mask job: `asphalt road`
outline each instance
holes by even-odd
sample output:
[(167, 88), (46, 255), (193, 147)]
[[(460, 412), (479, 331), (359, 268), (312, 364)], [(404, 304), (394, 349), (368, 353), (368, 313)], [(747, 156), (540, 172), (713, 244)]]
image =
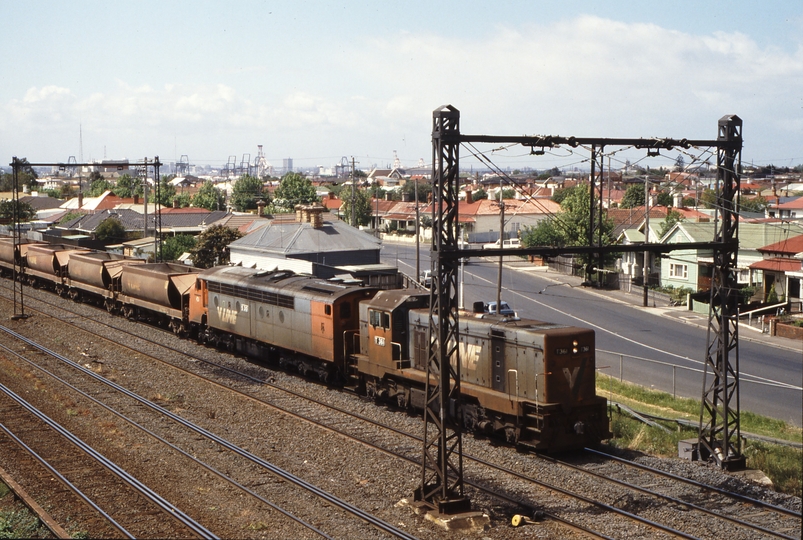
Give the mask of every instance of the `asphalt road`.
[[(632, 382), (687, 397), (700, 398), (703, 390), (703, 371), (707, 350), (707, 317), (656, 302), (655, 307), (641, 308), (642, 296), (596, 291), (579, 286), (579, 280), (525, 265), (504, 265), (502, 299), (509, 303), (522, 317), (596, 329), (597, 366), (602, 372)], [(740, 409), (788, 421), (798, 426), (803, 426), (803, 344), (780, 338), (768, 338), (750, 329), (741, 329), (739, 335)], [(470, 307), (475, 300), (496, 301), (498, 261), (478, 259), (464, 266), (463, 305)], [(382, 253), (383, 262), (396, 265), (404, 273), (414, 277), (416, 267), (415, 246), (386, 243)], [(422, 271), (429, 268), (429, 245), (421, 245), (420, 266)]]

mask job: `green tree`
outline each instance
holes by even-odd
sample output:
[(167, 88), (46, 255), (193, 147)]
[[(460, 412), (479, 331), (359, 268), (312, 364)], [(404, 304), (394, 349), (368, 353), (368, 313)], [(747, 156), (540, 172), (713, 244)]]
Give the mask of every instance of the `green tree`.
[(247, 175), (242, 175), (235, 183), (232, 190), (231, 203), (233, 208), (237, 211), (243, 212), (248, 210), (257, 208), (257, 202), (261, 199), (267, 198), (263, 191), (264, 188), (262, 179)]
[(749, 212), (756, 213), (763, 213), (767, 207), (768, 203), (767, 199), (760, 195), (753, 198), (747, 198), (741, 197), (740, 202), (739, 211)]
[(555, 221), (551, 219), (545, 219), (540, 221), (534, 226), (525, 226), (522, 231), (521, 240), (524, 247), (562, 247), (565, 243), (565, 239), (561, 231), (556, 225)]
[(185, 208), (191, 206), (191, 196), (187, 193), (180, 193), (182, 194), (175, 195), (173, 199), (174, 203), (178, 205), (179, 208)]
[[(554, 219), (556, 228), (560, 231), (566, 246), (584, 246), (589, 244), (589, 228), (591, 196), (587, 185), (581, 185), (570, 189), (561, 203), (561, 209)], [(611, 235), (614, 226), (611, 220), (606, 217), (602, 220), (601, 245), (609, 245), (613, 243)], [(590, 265), (593, 255), (584, 254), (579, 257), (584, 265)], [(601, 232), (594, 229), (593, 244), (597, 245)], [(614, 257), (612, 253), (604, 259), (606, 263), (612, 261)], [(598, 227), (598, 222), (595, 218), (594, 228)], [(598, 200), (593, 205), (598, 209)]]
[[(417, 190), (418, 192), (418, 202), (425, 202), (432, 191), (432, 183), (419, 181)], [(415, 181), (409, 180), (400, 189), (400, 193), (408, 195), (410, 201), (415, 201), (416, 183)]]
[(486, 191), (482, 188), (478, 189), (472, 193), (472, 199), (475, 201), (486, 199), (487, 199), (488, 195)]
[(176, 195), (176, 188), (170, 181), (170, 176), (166, 176), (160, 178), (158, 200), (155, 196), (155, 189), (154, 192), (154, 201), (156, 201), (163, 207), (172, 207), (174, 199)]
[(142, 197), (144, 191), (141, 179), (133, 177), (128, 174), (123, 174), (118, 178), (113, 190), (115, 195), (121, 198), (132, 198), (135, 194)]
[(98, 197), (108, 190), (112, 190), (113, 188), (112, 184), (105, 179), (100, 173), (95, 172), (91, 173), (98, 176), (98, 178), (94, 178), (90, 180), (89, 195), (91, 197)]
[(196, 245), (196, 240), (192, 235), (182, 234), (166, 238), (162, 243), (162, 259), (166, 261), (170, 261), (178, 259), (184, 252), (191, 252)]
[(502, 199), (514, 199), (516, 194), (515, 190), (511, 188), (505, 188), (496, 193), (495, 200), (499, 201), (500, 193)]
[(702, 193), (700, 197), (700, 201), (706, 209), (712, 209), (716, 207), (717, 201), (717, 195), (714, 189), (706, 188)]
[(14, 209), (16, 208), (17, 219), (21, 222), (25, 222), (33, 220), (36, 216), (36, 211), (31, 205), (26, 202), (16, 201), (17, 205), (14, 200), (4, 200), (0, 202), (0, 222), (7, 223), (13, 222), (15, 215)]
[(276, 204), (286, 208), (292, 208), (296, 205), (301, 204), (310, 204), (318, 201), (316, 191), (310, 180), (297, 173), (287, 173), (282, 178), (275, 192)]
[(96, 239), (102, 242), (123, 242), (126, 238), (126, 232), (125, 227), (117, 217), (109, 217), (99, 224), (94, 233)]
[(561, 204), (566, 197), (571, 193), (574, 188), (560, 188), (555, 190), (551, 198), (551, 200), (559, 204)]
[(197, 242), (195, 246), (191, 251), (193, 263), (196, 267), (203, 268), (209, 268), (215, 265), (224, 265), (229, 263), (229, 244), (243, 236), (238, 230), (229, 228), (221, 225), (217, 225), (208, 228), (197, 237)]
[[(361, 189), (356, 191), (355, 196), (354, 213), (357, 225), (367, 226), (371, 223), (372, 209), (372, 200), (367, 190)], [(342, 207), (343, 219), (345, 222), (351, 224), (352, 208), (350, 191), (345, 193), (346, 196), (342, 199), (343, 203)]]
[[(18, 175), (17, 180), (18, 189), (22, 190), (25, 185), (30, 189), (34, 190), (38, 189), (38, 182), (37, 184), (38, 175), (26, 158), (22, 158), (19, 162)], [(13, 180), (13, 171), (12, 173), (12, 182)]]
[(68, 182), (62, 184), (59, 190), (59, 197), (57, 198), (64, 199), (69, 199), (75, 196), (77, 190)]
[(192, 203), (195, 207), (204, 208), (210, 210), (216, 210), (225, 209), (225, 196), (223, 192), (216, 188), (214, 183), (210, 181), (206, 181), (199, 189), (197, 193), (192, 197)]
[(663, 221), (659, 229), (659, 237), (663, 237), (675, 224), (684, 220), (685, 218), (681, 213), (675, 210), (670, 210), (667, 214), (666, 218)]
[(620, 206), (622, 208), (633, 208), (641, 206), (644, 206), (645, 200), (644, 195), (644, 187), (640, 185), (630, 185), (627, 189), (621, 201)]
[(659, 192), (656, 200), (658, 205), (666, 207), (671, 207), (674, 205), (674, 201), (672, 195), (665, 191)]

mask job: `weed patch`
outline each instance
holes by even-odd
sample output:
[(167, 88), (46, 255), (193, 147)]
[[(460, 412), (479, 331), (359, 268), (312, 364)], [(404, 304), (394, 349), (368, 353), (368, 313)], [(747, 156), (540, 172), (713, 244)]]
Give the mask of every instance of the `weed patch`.
[[(597, 393), (640, 412), (658, 417), (666, 418), (672, 421), (656, 420), (664, 429), (647, 425), (614, 406), (611, 409), (611, 429), (613, 436), (609, 443), (612, 447), (638, 451), (660, 457), (677, 457), (678, 441), (698, 437), (696, 425), (700, 414), (700, 402), (694, 399), (673, 398), (670, 394), (619, 381), (604, 375), (598, 375)], [(778, 492), (799, 496), (803, 487), (803, 449), (748, 439), (743, 442), (742, 451), (746, 459), (748, 468), (762, 470), (770, 479)], [(803, 430), (779, 420), (741, 411), (740, 422), (742, 432), (756, 434), (794, 442), (803, 442)], [(692, 422), (692, 426), (683, 425), (673, 420), (677, 419)]]

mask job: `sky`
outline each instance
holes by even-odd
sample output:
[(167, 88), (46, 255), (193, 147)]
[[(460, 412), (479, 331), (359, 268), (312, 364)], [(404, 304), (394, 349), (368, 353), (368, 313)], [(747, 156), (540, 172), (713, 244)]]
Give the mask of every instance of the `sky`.
[[(37, 162), (114, 159), (174, 161), (187, 154), (190, 163), (222, 166), (230, 156), (255, 158), (260, 144), (269, 163), (281, 168), (283, 158), (293, 158), (295, 167), (333, 166), (345, 157), (364, 169), (391, 164), (396, 154), (404, 167), (432, 161), (432, 111), (447, 103), (460, 110), (463, 134), (716, 139), (718, 119), (735, 113), (744, 121), (742, 162), (780, 166), (803, 165), (803, 4), (800, 0), (728, 1), (436, 1), (155, 1), (0, 1), (0, 75), (0, 164), (10, 163), (13, 155)], [(519, 146), (506, 148), (483, 145), (475, 148), (500, 168), (583, 167), (589, 157), (580, 150), (556, 149), (538, 157)], [(646, 160), (644, 151), (623, 150), (612, 155), (613, 165)], [(674, 164), (679, 151), (667, 151), (649, 161), (655, 166)], [(468, 147), (461, 150), (461, 169), (480, 165)], [(684, 155), (686, 164), (711, 155), (692, 150)]]

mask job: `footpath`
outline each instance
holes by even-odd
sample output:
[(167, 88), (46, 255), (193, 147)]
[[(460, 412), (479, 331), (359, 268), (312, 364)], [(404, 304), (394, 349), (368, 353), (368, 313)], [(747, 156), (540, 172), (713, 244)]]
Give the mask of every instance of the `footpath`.
[[(630, 292), (617, 289), (613, 290), (595, 288), (582, 285), (583, 281), (582, 277), (563, 274), (549, 270), (546, 266), (540, 267), (524, 261), (512, 261), (504, 263), (508, 269), (529, 274), (536, 274), (540, 277), (552, 281), (556, 285), (567, 285), (580, 288), (589, 294), (593, 295), (649, 312), (662, 317), (673, 319), (686, 324), (692, 324), (705, 329), (708, 325), (708, 316), (688, 309), (686, 305), (676, 306), (670, 305), (670, 297), (666, 294), (648, 291), (648, 305), (644, 308), (643, 295), (643, 288), (634, 289)], [(739, 339), (752, 341), (781, 348), (803, 352), (803, 342), (794, 339), (772, 336), (762, 330), (758, 324), (749, 325), (745, 322), (739, 322)]]

